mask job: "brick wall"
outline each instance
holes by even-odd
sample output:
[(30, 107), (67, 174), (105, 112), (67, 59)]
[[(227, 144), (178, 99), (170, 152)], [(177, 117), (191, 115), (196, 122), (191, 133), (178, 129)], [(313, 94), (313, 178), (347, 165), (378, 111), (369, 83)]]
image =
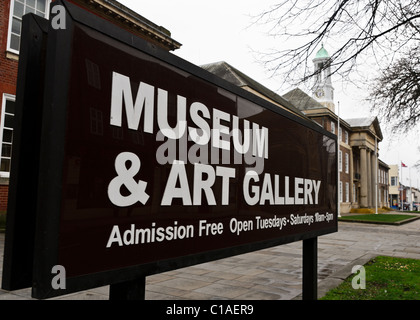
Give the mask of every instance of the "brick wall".
[[(3, 103), (3, 93), (14, 95), (16, 94), (16, 86), (18, 63), (16, 55), (7, 52), (7, 46), (9, 22), (10, 6), (10, 0), (0, 0), (0, 109)], [(8, 189), (8, 179), (1, 179), (0, 184), (0, 211), (4, 211), (7, 210)]]
[(0, 0), (0, 41), (2, 57), (4, 54), (5, 46), (7, 39), (7, 32), (9, 15), (10, 1), (11, 0)]
[(0, 185), (0, 212), (5, 211), (7, 210), (8, 196), (8, 185)]
[(7, 58), (7, 40), (9, 21), (10, 0), (0, 0), (0, 90), (1, 96), (3, 93), (16, 94), (16, 85), (18, 62), (15, 55), (13, 58), (10, 58), (11, 54)]

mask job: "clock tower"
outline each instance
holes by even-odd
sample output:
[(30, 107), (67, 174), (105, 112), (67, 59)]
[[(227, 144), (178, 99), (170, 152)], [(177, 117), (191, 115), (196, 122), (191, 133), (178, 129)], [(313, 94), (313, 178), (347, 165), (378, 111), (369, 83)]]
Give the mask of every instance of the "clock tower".
[(328, 53), (322, 44), (321, 49), (317, 53), (313, 61), (314, 65), (315, 81), (313, 88), (313, 97), (320, 103), (335, 113), (334, 97), (333, 95), (334, 89), (331, 82), (331, 72), (329, 63), (331, 61)]

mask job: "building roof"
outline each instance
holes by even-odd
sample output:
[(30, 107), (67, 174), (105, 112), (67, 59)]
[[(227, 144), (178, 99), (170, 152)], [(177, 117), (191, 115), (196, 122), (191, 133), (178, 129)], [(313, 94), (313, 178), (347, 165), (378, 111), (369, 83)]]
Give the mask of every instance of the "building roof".
[(382, 142), (383, 138), (383, 137), (378, 118), (376, 117), (367, 117), (363, 118), (358, 118), (346, 119), (345, 121), (355, 130), (359, 129), (360, 130), (369, 130), (372, 125), (375, 132), (375, 134)]
[[(289, 101), (301, 111), (318, 110), (324, 110), (327, 112), (327, 107), (318, 102), (300, 89), (296, 88), (283, 95), (283, 97)], [(371, 130), (371, 126), (373, 126), (374, 133), (382, 142), (383, 136), (380, 127), (379, 120), (375, 117), (364, 117), (362, 118), (340, 119), (342, 125), (344, 125), (356, 131), (358, 130), (362, 131)], [(330, 114), (330, 115), (337, 119), (336, 113)]]
[(168, 50), (175, 50), (180, 48), (182, 44), (172, 38), (170, 31), (163, 27), (156, 24), (115, 0), (71, 0), (69, 1), (81, 5), (89, 10), (93, 11), (100, 16), (129, 31)]
[(299, 88), (297, 88), (290, 91), (282, 96), (284, 98), (290, 102), (298, 109), (302, 111), (310, 109), (318, 109), (327, 108), (311, 97)]
[(226, 80), (235, 85), (247, 90), (248, 88), (256, 92), (262, 96), (267, 100), (267, 98), (287, 109), (292, 112), (302, 117), (307, 118), (297, 107), (282, 97), (245, 74), (224, 61), (219, 61), (221, 62), (212, 63), (200, 66), (204, 69)]
[(329, 54), (328, 53), (324, 47), (322, 43), (320, 50), (317, 53), (315, 57), (315, 59), (325, 58), (329, 58)]
[(346, 121), (353, 127), (369, 127), (375, 119), (375, 117), (368, 117), (364, 118), (357, 118), (347, 119)]

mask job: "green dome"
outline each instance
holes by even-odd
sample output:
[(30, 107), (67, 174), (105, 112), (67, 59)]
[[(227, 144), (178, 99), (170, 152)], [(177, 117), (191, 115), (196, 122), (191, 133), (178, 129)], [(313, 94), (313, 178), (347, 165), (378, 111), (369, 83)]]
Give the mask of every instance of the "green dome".
[(329, 58), (329, 54), (328, 53), (323, 46), (323, 43), (321, 48), (317, 53), (315, 57), (315, 59), (322, 58)]

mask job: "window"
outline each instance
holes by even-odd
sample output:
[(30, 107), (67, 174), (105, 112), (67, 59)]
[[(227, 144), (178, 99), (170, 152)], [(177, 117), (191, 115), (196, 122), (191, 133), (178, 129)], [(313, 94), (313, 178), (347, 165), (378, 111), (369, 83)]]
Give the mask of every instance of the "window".
[(396, 176), (392, 176), (391, 179), (391, 186), (397, 186), (398, 181)]
[(99, 66), (93, 62), (88, 59), (85, 59), (85, 61), (87, 76), (88, 84), (93, 87), (97, 89), (101, 89), (100, 73)]
[(349, 171), (349, 154), (347, 153), (345, 153), (345, 173), (347, 173), (348, 175)]
[(14, 111), (15, 101), (15, 96), (7, 94), (3, 94), (2, 105), (2, 110), (0, 132), (0, 140), (1, 144), (0, 153), (0, 176), (5, 177), (9, 177), (10, 173), (12, 150), (12, 143), (13, 135), (14, 119), (15, 109)]
[(339, 165), (339, 171), (342, 172), (342, 152), (343, 151), (339, 150), (339, 159), (338, 157)]
[(349, 136), (348, 131), (345, 131), (345, 143), (348, 144), (349, 144)]
[(341, 181), (340, 180), (339, 187), (339, 201), (342, 202), (343, 202), (343, 185)]
[(331, 131), (334, 135), (335, 133), (335, 123), (333, 122), (331, 122)]
[(103, 135), (103, 120), (102, 111), (99, 110), (94, 108), (90, 108), (90, 130), (92, 134), (97, 135)]
[(349, 202), (349, 197), (350, 199), (349, 194), (349, 184), (350, 183), (346, 182), (346, 191), (345, 189), (346, 195), (346, 201), (344, 202)]
[(12, 0), (11, 3), (9, 23), (8, 44), (7, 49), (13, 52), (18, 53), (20, 49), (20, 38), (22, 26), (22, 16), (28, 13), (33, 13), (42, 17), (46, 18), (48, 17), (49, 5), (52, 0)]

